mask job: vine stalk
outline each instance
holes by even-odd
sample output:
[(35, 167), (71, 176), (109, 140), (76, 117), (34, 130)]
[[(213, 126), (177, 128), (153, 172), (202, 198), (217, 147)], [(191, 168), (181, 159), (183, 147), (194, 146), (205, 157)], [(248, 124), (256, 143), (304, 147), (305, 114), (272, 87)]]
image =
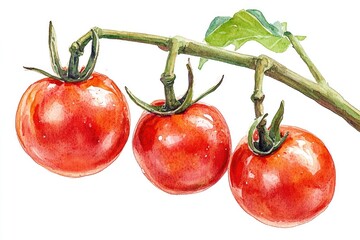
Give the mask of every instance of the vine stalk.
[[(265, 96), (263, 92), (263, 80), (265, 72), (271, 67), (271, 64), (269, 60), (266, 56), (262, 57), (260, 56), (257, 62), (255, 70), (255, 81), (253, 95), (252, 93), (251, 99), (254, 103), (255, 117), (258, 118), (264, 115), (264, 108), (263, 103)], [(264, 118), (262, 125), (266, 125), (266, 121)]]
[[(263, 92), (263, 80), (265, 72), (271, 67), (271, 63), (269, 62), (268, 58), (260, 56), (256, 64), (255, 73), (255, 79), (254, 90), (251, 99), (254, 103), (255, 117), (257, 119), (262, 117), (260, 122), (258, 123), (256, 127), (259, 133), (259, 137), (258, 148), (265, 151), (269, 150), (272, 146), (272, 142), (267, 133), (268, 133), (266, 126), (267, 122), (264, 116), (264, 108), (263, 103), (265, 96)], [(253, 133), (251, 132), (250, 136), (252, 137)]]
[(176, 77), (174, 70), (175, 66), (176, 58), (178, 54), (180, 46), (181, 46), (179, 42), (175, 37), (171, 42), (170, 45), (168, 57), (166, 63), (164, 72), (161, 77), (161, 82), (162, 82), (164, 86), (165, 98), (165, 105), (166, 109), (171, 110), (173, 110), (177, 108), (181, 104), (176, 98), (173, 85)]
[[(94, 28), (99, 38), (114, 39), (129, 41), (148, 44), (155, 45), (168, 52), (174, 39), (183, 47), (178, 49), (178, 54), (183, 54), (205, 58), (255, 70), (257, 61), (261, 58), (266, 59), (272, 63), (270, 68), (265, 73), (265, 75), (277, 80), (302, 93), (306, 96), (312, 99), (322, 106), (330, 110), (344, 119), (353, 127), (360, 132), (360, 111), (348, 102), (336, 91), (327, 84), (322, 76), (307, 57), (304, 51), (297, 51), (302, 58), (308, 66), (311, 72), (315, 78), (316, 82), (308, 79), (291, 70), (268, 56), (257, 57), (236, 52), (220, 48), (214, 47), (178, 36), (171, 38), (149, 34), (141, 33)], [(89, 31), (72, 44), (70, 51), (83, 51), (86, 45), (91, 39), (92, 33)], [(289, 39), (296, 50), (300, 49), (301, 46), (288, 35)]]

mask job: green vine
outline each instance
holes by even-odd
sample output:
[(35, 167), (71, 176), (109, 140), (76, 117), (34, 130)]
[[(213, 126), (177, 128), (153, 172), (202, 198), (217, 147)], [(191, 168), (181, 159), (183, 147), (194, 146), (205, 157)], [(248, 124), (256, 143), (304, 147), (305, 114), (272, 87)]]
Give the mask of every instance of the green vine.
[[(306, 78), (287, 68), (283, 65), (267, 56), (261, 56), (272, 62), (272, 66), (265, 73), (265, 75), (277, 80), (302, 93), (324, 107), (332, 111), (344, 119), (357, 130), (360, 131), (360, 111), (348, 102), (336, 91), (326, 84), (319, 84)], [(178, 53), (205, 58), (255, 70), (256, 63), (260, 59), (255, 56), (247, 55), (217, 47), (207, 45), (199, 42), (186, 39), (182, 37), (174, 37), (181, 41), (184, 47)], [(99, 38), (115, 39), (149, 44), (158, 46), (165, 50), (169, 50), (169, 42), (174, 38), (169, 38), (161, 36), (132, 32), (111, 30), (96, 28), (95, 29)], [(86, 45), (91, 39), (91, 30), (76, 41), (79, 50), (83, 50)]]
[[(213, 60), (222, 62), (255, 70), (259, 61), (266, 61), (272, 64), (263, 71), (264, 75), (279, 81), (300, 92), (341, 117), (357, 130), (360, 131), (360, 111), (344, 99), (339, 93), (329, 86), (323, 77), (305, 52), (300, 43), (306, 37), (300, 36), (294, 36), (286, 30), (287, 24), (277, 22), (273, 24), (268, 23), (260, 12), (256, 10), (241, 10), (232, 17), (217, 17), (212, 23), (207, 31), (205, 40), (207, 44), (202, 43), (177, 36), (171, 38), (143, 33), (141, 33), (94, 28), (85, 34), (72, 44), (70, 50), (72, 56), (81, 56), (86, 45), (92, 40), (105, 38), (136, 42), (158, 46), (160, 49), (171, 52), (175, 42), (178, 47), (170, 58), (175, 58), (175, 55), (182, 54), (199, 57), (208, 60)], [(259, 57), (248, 55), (225, 49), (222, 47), (234, 44), (236, 50), (248, 40), (254, 40), (271, 50), (277, 52), (282, 52), (286, 50), (289, 45), (293, 47), (306, 64), (314, 77), (315, 81), (310, 80), (291, 70), (275, 60), (267, 56), (263, 55)], [(165, 80), (173, 76), (173, 63), (168, 63), (165, 72)], [(167, 104), (171, 108), (178, 105), (176, 101), (170, 103), (171, 96)], [(246, 22), (241, 20), (246, 18)], [(157, 109), (161, 113), (161, 109)]]

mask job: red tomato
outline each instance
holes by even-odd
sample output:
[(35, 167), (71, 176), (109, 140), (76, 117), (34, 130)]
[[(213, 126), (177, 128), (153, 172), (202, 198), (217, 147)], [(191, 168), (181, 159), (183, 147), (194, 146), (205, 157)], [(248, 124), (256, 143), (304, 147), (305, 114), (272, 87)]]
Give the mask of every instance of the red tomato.
[(214, 184), (223, 176), (227, 169), (228, 162), (231, 154), (231, 142), (229, 130), (224, 118), (218, 110), (214, 107), (196, 103), (189, 107), (185, 112), (169, 116), (161, 116), (149, 113), (144, 113), (139, 120), (134, 133), (133, 142), (133, 151), (138, 163), (142, 169), (146, 177), (156, 186), (167, 193), (176, 194), (185, 194), (197, 192), (208, 188)]
[(28, 88), (21, 98), (16, 115), (16, 129), (18, 137), (23, 148), (35, 162), (53, 172), (70, 177), (78, 177), (93, 174), (102, 170), (112, 163), (120, 153), (128, 139), (130, 127), (128, 106), (124, 96), (114, 82), (104, 75), (94, 72), (88, 80), (75, 83), (68, 83), (48, 78), (37, 81)]
[(229, 168), (229, 179), (231, 190), (236, 200), (245, 211), (258, 220), (266, 224), (278, 227), (292, 227), (309, 221), (322, 212), (328, 205), (332, 199), (335, 188), (335, 168), (331, 155), (321, 140), (309, 132), (299, 128), (288, 126), (281, 126), (281, 133), (289, 132), (289, 135), (280, 148), (270, 155), (264, 156), (255, 155), (248, 147), (246, 137), (242, 139), (236, 148), (231, 158)]

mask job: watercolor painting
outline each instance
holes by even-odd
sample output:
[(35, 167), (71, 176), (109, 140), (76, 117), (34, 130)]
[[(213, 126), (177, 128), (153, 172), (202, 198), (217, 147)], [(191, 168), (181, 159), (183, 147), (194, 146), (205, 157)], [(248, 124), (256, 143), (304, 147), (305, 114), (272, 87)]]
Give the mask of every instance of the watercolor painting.
[(353, 32), (357, 24), (349, 18), (358, 10), (353, 2), (329, 3), (325, 11), (323, 5), (314, 3), (311, 7), (279, 0), (269, 3), (262, 1), (221, 2), (212, 4), (184, 0), (173, 6), (164, 1), (135, 1), (125, 4), (109, 1), (90, 3), (83, 1), (64, 3), (54, 8), (52, 3), (16, 0), (0, 7), (4, 33), (11, 37), (1, 39), (0, 62), (4, 73), (0, 133), (0, 239), (136, 239), (141, 238), (172, 239), (219, 238), (290, 239), (355, 237), (359, 235), (355, 219), (360, 212), (355, 177), (359, 168), (355, 150), (360, 138), (360, 109), (357, 91), (360, 84), (354, 71), (356, 64), (352, 59), (360, 49), (354, 40), (343, 33)]

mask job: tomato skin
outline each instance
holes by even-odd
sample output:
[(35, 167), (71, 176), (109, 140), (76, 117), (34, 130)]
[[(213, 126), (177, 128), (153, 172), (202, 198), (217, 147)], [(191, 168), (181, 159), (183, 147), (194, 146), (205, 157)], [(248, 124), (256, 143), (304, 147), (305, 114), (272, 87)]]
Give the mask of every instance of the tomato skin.
[(129, 136), (130, 123), (128, 105), (124, 96), (114, 82), (106, 76), (95, 72), (88, 80), (75, 83), (68, 83), (48, 78), (42, 79), (32, 84), (24, 93), (19, 103), (16, 115), (16, 129), (19, 141), (28, 155), (36, 162), (47, 169), (61, 175), (71, 177), (80, 177), (96, 173), (102, 170), (112, 163), (118, 156), (123, 148)]
[(214, 107), (199, 103), (191, 105), (184, 113), (167, 116), (160, 116), (149, 113), (144, 113), (140, 118), (135, 129), (133, 140), (133, 151), (136, 159), (144, 174), (155, 186), (164, 191), (171, 194), (188, 194), (198, 192), (206, 189), (213, 185), (223, 176), (226, 171), (231, 153), (231, 141), (229, 129), (221, 113)]
[(283, 134), (288, 131), (289, 135), (281, 147), (272, 154), (265, 156), (254, 155), (247, 145), (247, 137), (243, 138), (237, 146), (231, 158), (229, 166), (229, 179), (231, 191), (239, 205), (249, 214), (259, 221), (272, 226), (279, 227), (293, 227), (308, 222), (324, 211), (331, 201), (333, 197), (335, 188), (336, 176), (335, 167), (331, 155), (321, 140), (308, 131), (296, 127), (288, 126), (281, 126), (281, 133)]

